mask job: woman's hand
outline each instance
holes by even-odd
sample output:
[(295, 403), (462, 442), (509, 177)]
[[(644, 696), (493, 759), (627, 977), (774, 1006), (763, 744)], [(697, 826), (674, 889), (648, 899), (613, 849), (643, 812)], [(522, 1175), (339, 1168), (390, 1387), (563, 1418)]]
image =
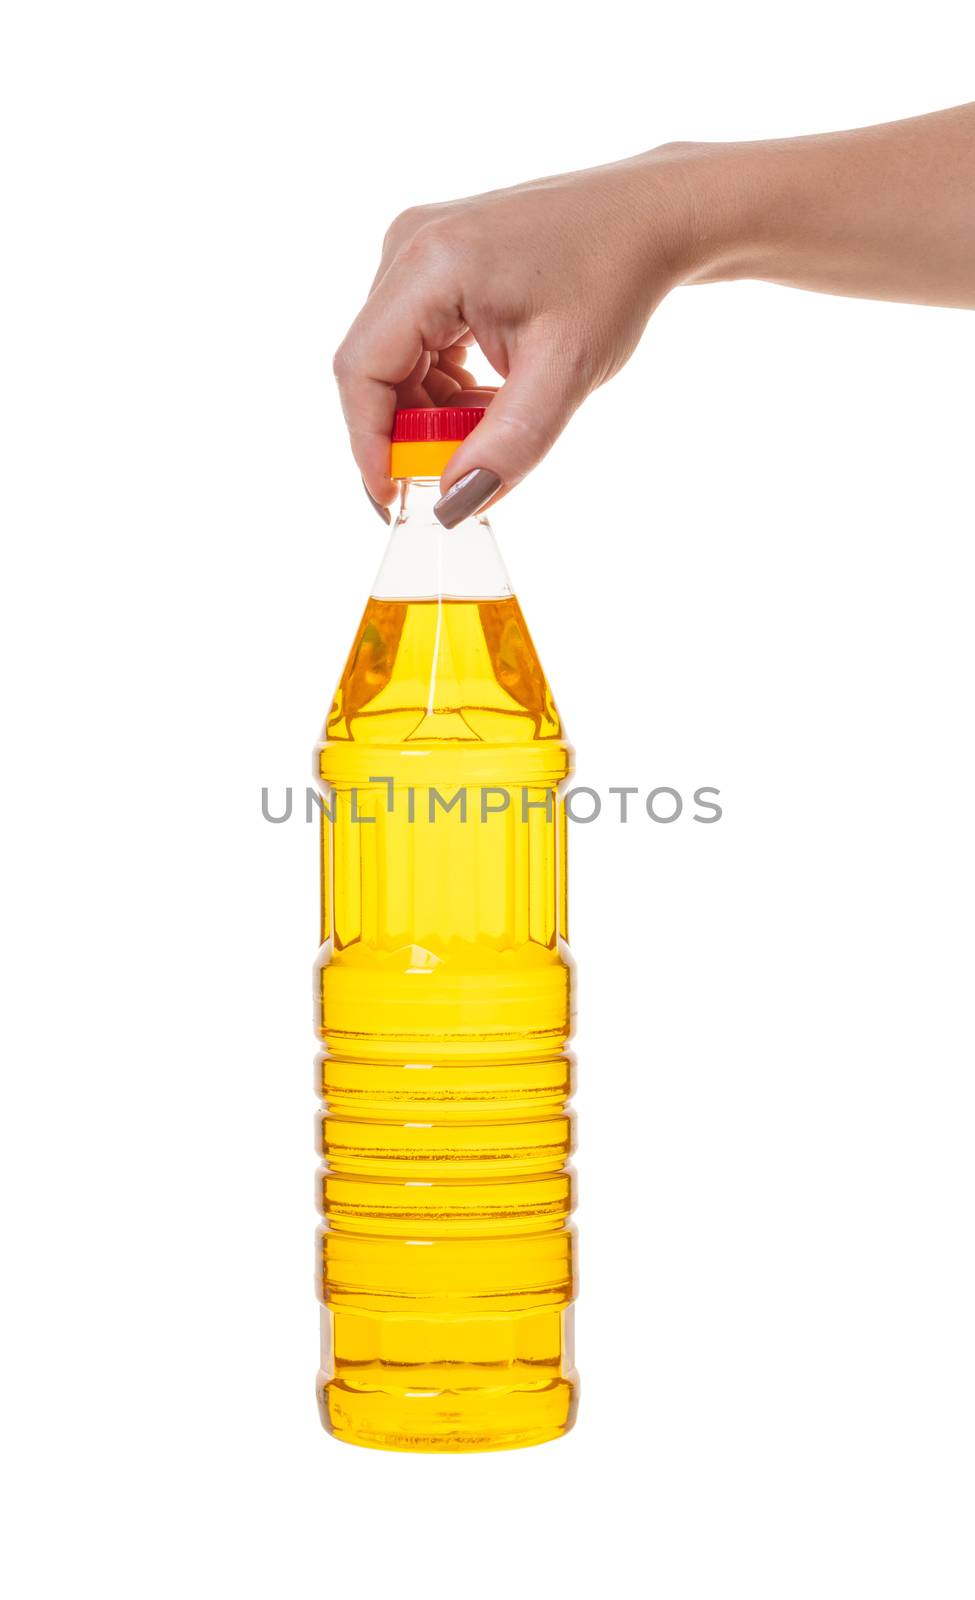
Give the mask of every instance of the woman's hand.
[(355, 457), (370, 497), (382, 507), (393, 499), (394, 487), (388, 476), (389, 439), (395, 407), (449, 403), (475, 384), (463, 365), (467, 345), (475, 341), (504, 380), (483, 420), (454, 455), (441, 481), (444, 492), (465, 481), (437, 512), (449, 526), (513, 487), (543, 457), (581, 401), (627, 362), (655, 305), (681, 277), (683, 228), (680, 187), (660, 181), (669, 157), (664, 152), (589, 171), (552, 178), (448, 204), (415, 208), (398, 217), (386, 235), (381, 263), (368, 299), (337, 354), (335, 367)]
[(396, 405), (447, 404), (474, 384), (464, 365), (465, 347), (475, 340), (504, 380), (482, 422), (457, 450), (444, 473), (437, 513), (448, 527), (482, 508), (519, 482), (544, 455), (582, 400), (625, 365), (657, 303), (677, 284), (750, 277), (831, 293), (975, 308), (975, 104), (897, 123), (836, 134), (744, 144), (667, 146), (624, 162), (401, 214), (390, 228), (370, 296), (336, 355), (335, 366), (354, 454), (370, 497), (383, 514), (395, 491), (388, 475), (389, 436)]

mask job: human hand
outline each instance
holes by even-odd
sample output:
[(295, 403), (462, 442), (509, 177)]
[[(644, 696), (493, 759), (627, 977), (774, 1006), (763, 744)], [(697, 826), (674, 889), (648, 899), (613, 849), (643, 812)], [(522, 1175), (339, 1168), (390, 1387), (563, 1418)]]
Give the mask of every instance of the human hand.
[(443, 474), (438, 514), (448, 527), (494, 500), (518, 483), (543, 457), (583, 399), (622, 367), (632, 352), (654, 307), (680, 277), (683, 214), (680, 186), (664, 181), (669, 162), (665, 150), (618, 164), (544, 180), (443, 205), (422, 206), (402, 213), (389, 229), (372, 291), (335, 357), (335, 369), (354, 454), (368, 494), (380, 509), (390, 503), (396, 490), (388, 475), (389, 440), (395, 407), (451, 404), (472, 398), (475, 381), (464, 365), (467, 346), (476, 341), (504, 380), (483, 420), (459, 448)]
[(627, 161), (403, 213), (388, 231), (371, 295), (336, 354), (335, 366), (354, 453), (368, 493), (382, 513), (395, 494), (387, 467), (394, 408), (473, 398), (464, 349), (475, 340), (504, 380), (482, 421), (457, 450), (443, 474), (437, 515), (449, 527), (501, 496), (538, 463), (584, 397), (624, 366), (657, 304), (676, 284), (754, 278), (836, 294), (975, 308), (975, 108), (973, 104), (877, 127), (808, 137), (722, 145), (670, 144)]

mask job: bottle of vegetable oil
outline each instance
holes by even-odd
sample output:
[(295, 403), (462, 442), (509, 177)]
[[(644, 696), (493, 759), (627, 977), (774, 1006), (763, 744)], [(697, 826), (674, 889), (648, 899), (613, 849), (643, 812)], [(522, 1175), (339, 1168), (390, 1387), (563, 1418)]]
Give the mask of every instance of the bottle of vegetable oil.
[(322, 810), (322, 945), (315, 973), (323, 1166), (320, 1170), (322, 1347), (318, 1392), (324, 1427), (350, 1443), (400, 1451), (476, 1451), (523, 1446), (557, 1438), (573, 1425), (577, 1392), (572, 1342), (574, 1284), (571, 1091), (572, 964), (566, 942), (566, 827), (561, 795), (573, 761), (560, 718), (485, 516), (473, 516), (448, 533), (432, 514), (442, 467), (484, 413), (474, 407), (397, 412), (390, 463), (401, 494), (391, 539), (316, 751)]

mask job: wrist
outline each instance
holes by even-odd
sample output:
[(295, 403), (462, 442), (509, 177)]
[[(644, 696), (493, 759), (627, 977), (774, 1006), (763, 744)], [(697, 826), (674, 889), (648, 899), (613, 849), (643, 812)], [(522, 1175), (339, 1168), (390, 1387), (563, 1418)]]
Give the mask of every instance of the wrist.
[(769, 242), (774, 196), (769, 163), (763, 158), (766, 148), (763, 144), (712, 144), (683, 142), (665, 145), (648, 153), (645, 159), (658, 192), (664, 193), (671, 243), (667, 256), (674, 287), (686, 284), (724, 281), (762, 275), (761, 264)]

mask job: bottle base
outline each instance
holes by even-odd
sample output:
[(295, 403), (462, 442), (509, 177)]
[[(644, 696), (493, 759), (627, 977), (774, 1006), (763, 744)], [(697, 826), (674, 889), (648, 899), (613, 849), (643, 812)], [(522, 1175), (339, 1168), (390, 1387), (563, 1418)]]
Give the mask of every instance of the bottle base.
[(573, 1306), (549, 1304), (528, 1309), (476, 1314), (402, 1312), (396, 1313), (322, 1307), (322, 1360), (318, 1376), (318, 1400), (323, 1425), (334, 1437), (363, 1447), (414, 1453), (461, 1453), (520, 1448), (556, 1439), (573, 1425), (579, 1385), (573, 1358)]
[(319, 1412), (325, 1430), (343, 1442), (367, 1448), (406, 1453), (472, 1453), (523, 1448), (558, 1439), (574, 1425), (578, 1399), (578, 1381), (565, 1375), (543, 1386), (530, 1388), (406, 1389), (394, 1392), (359, 1386), (320, 1374), (318, 1385)]

